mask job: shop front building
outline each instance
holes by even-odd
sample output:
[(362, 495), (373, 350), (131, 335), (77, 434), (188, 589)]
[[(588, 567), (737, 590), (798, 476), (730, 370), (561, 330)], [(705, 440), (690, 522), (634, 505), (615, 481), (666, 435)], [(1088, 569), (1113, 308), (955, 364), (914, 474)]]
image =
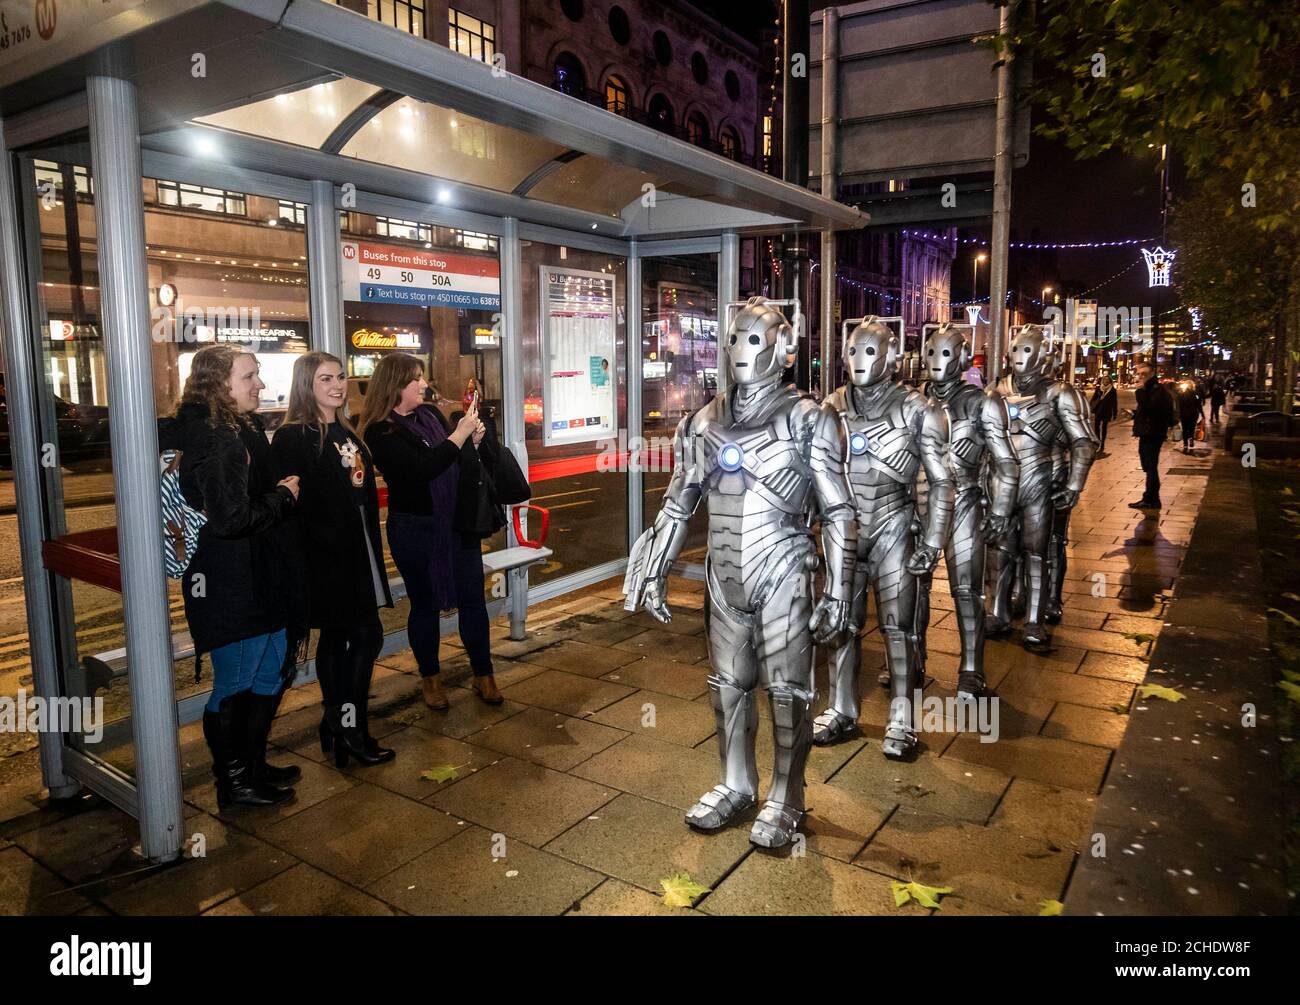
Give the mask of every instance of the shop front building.
[[(656, 513), (672, 460), (666, 449), (678, 421), (720, 391), (719, 345), (728, 303), (738, 300), (742, 239), (774, 233), (858, 228), (862, 214), (720, 155), (323, 0), (108, 0), (98, 10), (62, 6), (55, 27), (21, 3), (31, 29), (0, 55), (0, 244), (5, 412), (26, 606), (26, 670), (0, 673), (0, 687), (29, 686), (45, 697), (103, 698), (107, 721), (102, 740), (69, 731), (39, 736), (45, 782), (55, 797), (89, 787), (140, 818), (143, 852), (158, 861), (177, 856), (182, 838), (177, 726), (198, 717), (209, 685), (196, 679), (177, 584), (163, 573), (156, 419), (174, 409), (197, 348), (215, 341), (242, 343), (257, 354), (265, 384), (260, 411), (270, 428), (283, 418), (294, 359), (320, 349), (344, 359), (355, 412), (379, 358), (400, 351), (420, 357), (437, 403), (449, 415), (476, 391), (500, 438), (530, 476), (534, 506), (548, 510), (550, 559), (492, 588), (492, 610), (522, 617), (528, 605), (618, 574), (636, 537)], [(385, 615), (387, 652), (405, 648), (403, 600)], [(519, 544), (514, 525), (483, 545), (489, 553)], [(517, 526), (525, 538), (539, 529), (535, 513)]]

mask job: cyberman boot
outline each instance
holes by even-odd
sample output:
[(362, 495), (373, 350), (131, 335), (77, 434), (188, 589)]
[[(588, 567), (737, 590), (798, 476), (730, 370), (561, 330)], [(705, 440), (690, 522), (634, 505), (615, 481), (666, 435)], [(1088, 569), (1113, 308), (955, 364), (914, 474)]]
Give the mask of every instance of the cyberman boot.
[(755, 692), (742, 690), (732, 680), (713, 673), (708, 679), (711, 703), (715, 713), (715, 724), (719, 747), (722, 781), (703, 796), (686, 814), (686, 823), (695, 828), (707, 831), (721, 829), (737, 815), (755, 805), (758, 780), (755, 757), (755, 741), (758, 717)]
[(756, 819), (751, 832), (751, 842), (762, 847), (771, 848), (783, 847), (792, 840), (804, 816), (805, 767), (812, 740), (810, 696), (785, 687), (778, 687), (768, 691), (773, 723), (774, 747), (773, 777), (766, 800)]
[(957, 686), (957, 696), (960, 701), (979, 698), (985, 692), (986, 684), (983, 668), (983, 655), (985, 639), (985, 621), (983, 611), (983, 598), (969, 588), (959, 587), (953, 591), (955, 612), (962, 650)]
[(881, 629), (885, 640), (891, 675), (891, 698), (890, 715), (882, 745), (882, 751), (887, 758), (897, 760), (907, 759), (918, 747), (918, 738), (914, 728), (912, 704), (913, 690), (919, 688), (916, 678), (915, 661), (911, 637), (898, 627), (885, 627)]
[(830, 674), (831, 692), (828, 707), (812, 721), (812, 743), (822, 746), (830, 745), (852, 734), (857, 728), (859, 705), (857, 689), (861, 660), (860, 642), (855, 634), (832, 649), (830, 656)]
[(1012, 553), (999, 542), (988, 550), (989, 577), (992, 602), (985, 618), (985, 637), (990, 638), (1004, 637), (1011, 632), (1013, 618), (1012, 595), (1016, 578), (1017, 564)]
[(1035, 554), (1025, 554), (1027, 607), (1023, 629), (1022, 640), (1024, 647), (1032, 651), (1044, 649), (1050, 645), (1050, 635), (1044, 622), (1044, 608), (1046, 599), (1047, 583), (1045, 564), (1043, 557)]

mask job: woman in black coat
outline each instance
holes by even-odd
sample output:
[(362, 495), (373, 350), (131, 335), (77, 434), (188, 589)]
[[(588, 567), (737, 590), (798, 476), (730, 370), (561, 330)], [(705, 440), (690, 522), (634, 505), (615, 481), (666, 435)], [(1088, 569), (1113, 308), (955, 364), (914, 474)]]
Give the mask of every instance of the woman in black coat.
[(450, 706), (441, 682), (439, 656), (441, 611), (456, 608), (459, 630), (474, 673), (474, 690), (483, 701), (498, 705), (502, 700), (493, 676), (481, 549), (482, 534), (476, 524), (484, 465), (493, 466), (496, 448), (479, 419), (475, 402), (453, 429), (437, 409), (422, 402), (427, 385), (419, 359), (399, 352), (380, 359), (370, 380), (359, 427), (388, 489), (387, 529), (390, 551), (405, 584), (409, 603), (408, 638), (417, 661), (425, 704), (441, 711)]
[(1190, 453), (1194, 444), (1197, 426), (1203, 415), (1203, 400), (1199, 392), (1194, 384), (1190, 384), (1184, 389), (1180, 389), (1178, 400), (1179, 416), (1182, 427), (1183, 453)]
[(1106, 437), (1109, 424), (1117, 415), (1117, 391), (1108, 373), (1102, 373), (1090, 401), (1090, 408), (1093, 419), (1094, 431), (1099, 441), (1099, 456), (1104, 456)]
[(265, 764), (267, 737), (293, 666), (294, 640), (304, 637), (306, 615), (301, 588), (299, 543), (289, 521), (299, 492), (297, 477), (282, 477), (256, 412), (262, 388), (256, 356), (235, 346), (217, 343), (196, 352), (176, 415), (159, 421), (159, 448), (180, 451), (179, 484), (188, 505), (207, 516), (182, 582), (185, 611), (197, 658), (208, 655), (214, 678), (202, 725), (211, 750), (219, 805), (280, 803), (294, 796), (292, 788), (280, 788), (301, 776), (298, 767), (279, 768)]
[(374, 665), (383, 643), (383, 629), (376, 608), (393, 606), (384, 568), (374, 467), (368, 451), (344, 413), (348, 382), (339, 358), (319, 351), (300, 356), (295, 362), (285, 423), (274, 434), (273, 449), (282, 469), (300, 477), (301, 494), (297, 517), (307, 561), (310, 626), (320, 630), (316, 653), (316, 669), (321, 688), (324, 713), (320, 727), (321, 750), (334, 753), (337, 766), (345, 766), (350, 756), (367, 765), (393, 760), (395, 753), (375, 742), (368, 728), (368, 700)]

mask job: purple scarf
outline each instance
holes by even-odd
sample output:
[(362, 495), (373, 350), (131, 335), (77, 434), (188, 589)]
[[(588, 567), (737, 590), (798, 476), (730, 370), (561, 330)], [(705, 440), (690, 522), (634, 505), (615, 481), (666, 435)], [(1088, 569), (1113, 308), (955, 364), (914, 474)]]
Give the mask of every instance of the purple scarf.
[[(458, 462), (429, 482), (433, 517), (432, 521), (433, 545), (430, 557), (430, 570), (435, 602), (440, 610), (449, 610), (457, 606), (452, 558), (452, 549), (459, 546), (452, 528), (458, 491), (459, 467)], [(405, 416), (392, 411), (389, 418), (425, 441), (430, 448), (435, 448), (448, 438), (446, 431), (431, 409), (422, 406)]]

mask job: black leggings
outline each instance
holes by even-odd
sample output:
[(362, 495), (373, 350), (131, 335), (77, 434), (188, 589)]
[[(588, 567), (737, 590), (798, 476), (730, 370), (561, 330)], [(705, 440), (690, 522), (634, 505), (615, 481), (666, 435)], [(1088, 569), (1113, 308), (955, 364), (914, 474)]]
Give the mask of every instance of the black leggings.
[(1094, 417), (1094, 430), (1099, 440), (1099, 450), (1104, 450), (1106, 441), (1109, 420)]
[(337, 710), (350, 703), (356, 707), (356, 726), (366, 732), (368, 697), (374, 664), (383, 644), (383, 628), (376, 611), (372, 621), (354, 626), (337, 626), (321, 628), (316, 651), (316, 671), (322, 692), (322, 703), (328, 711)]

